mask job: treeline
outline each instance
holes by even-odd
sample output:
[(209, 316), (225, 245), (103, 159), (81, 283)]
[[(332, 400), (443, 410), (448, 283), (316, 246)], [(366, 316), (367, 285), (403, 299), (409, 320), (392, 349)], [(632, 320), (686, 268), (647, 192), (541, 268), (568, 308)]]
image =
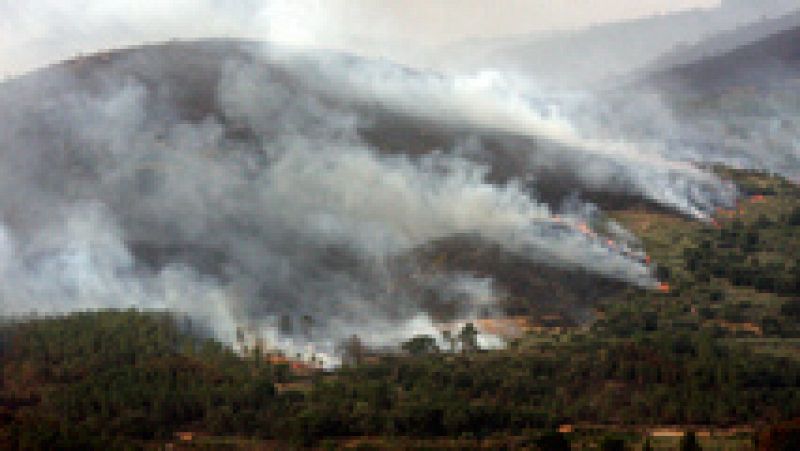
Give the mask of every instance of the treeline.
[(121, 312), (80, 313), (57, 319), (34, 320), (18, 324), (6, 324), (2, 329), (3, 353), (2, 403), (0, 414), (7, 420), (0, 433), (0, 449), (76, 449), (105, 448), (131, 441), (169, 438), (177, 430), (188, 427), (223, 434), (270, 434), (271, 415), (284, 415), (286, 407), (275, 393), (274, 382), (286, 377), (287, 370), (267, 365), (258, 359), (244, 360), (216, 341), (198, 338), (166, 314), (144, 314), (129, 311)]
[(572, 340), (497, 352), (471, 351), (444, 354), (432, 347), (418, 348), (415, 356), (387, 356), (375, 363), (344, 367), (331, 374), (318, 374), (308, 381), (308, 391), (277, 391), (276, 384), (293, 378), (282, 365), (270, 365), (259, 357), (241, 358), (215, 342), (197, 338), (165, 316), (130, 312), (81, 313), (58, 319), (33, 321), (4, 327), (3, 375), (1, 447), (36, 449), (89, 449), (167, 439), (181, 429), (211, 434), (259, 437), (306, 444), (330, 437), (369, 436), (483, 438), (500, 433), (509, 436), (530, 435), (532, 431), (552, 430), (562, 423), (637, 424), (697, 424), (730, 425), (761, 421), (771, 422), (800, 416), (800, 365), (795, 360), (759, 356), (718, 344), (712, 337), (664, 334), (643, 339), (616, 342), (576, 336)]
[(787, 359), (764, 358), (717, 344), (712, 337), (673, 336), (665, 334), (641, 342), (629, 341), (616, 344), (588, 339), (538, 349), (457, 355), (435, 354), (422, 357), (386, 359), (379, 364), (340, 370), (335, 379), (316, 384), (301, 415), (308, 431), (319, 436), (388, 434), (432, 436), (487, 435), (497, 431), (519, 434), (528, 429), (548, 429), (564, 423), (630, 424), (699, 424), (730, 425), (791, 418), (800, 414), (800, 394), (795, 390), (800, 379), (800, 363)]
[[(271, 364), (256, 351), (245, 356), (234, 353), (185, 319), (165, 313), (109, 311), (0, 323), (0, 449), (105, 449), (142, 446), (171, 439), (177, 431), (278, 440), (287, 446), (315, 444), (322, 440), (356, 436), (479, 439), (490, 437), (533, 437), (529, 445), (550, 450), (565, 437), (550, 433), (562, 424), (592, 424), (623, 428), (635, 425), (683, 424), (721, 426), (778, 423), (800, 417), (800, 359), (795, 338), (800, 336), (800, 301), (797, 290), (800, 267), (800, 189), (777, 180), (744, 173), (745, 192), (766, 197), (746, 204), (732, 218), (723, 218), (718, 227), (690, 226), (676, 220), (658, 222), (658, 214), (645, 218), (655, 224), (640, 235), (659, 267), (658, 276), (672, 287), (668, 293), (617, 287), (607, 293), (591, 326), (554, 336), (531, 334), (511, 343), (507, 350), (481, 351), (474, 326), (443, 337), (417, 337), (397, 346), (403, 353), (367, 358), (357, 337), (350, 343), (356, 351), (339, 370), (302, 376), (292, 372), (287, 364)], [(765, 443), (784, 443), (798, 432), (793, 422), (761, 434)]]
[(764, 215), (750, 225), (736, 219), (725, 227), (717, 231), (709, 233), (696, 248), (688, 250), (685, 257), (687, 268), (695, 273), (700, 281), (708, 281), (711, 277), (726, 278), (735, 286), (749, 286), (761, 291), (772, 292), (789, 297), (800, 297), (800, 241), (797, 234), (800, 229), (800, 219), (793, 225), (790, 221), (795, 215), (800, 216), (800, 206), (790, 216), (782, 221), (774, 221)]

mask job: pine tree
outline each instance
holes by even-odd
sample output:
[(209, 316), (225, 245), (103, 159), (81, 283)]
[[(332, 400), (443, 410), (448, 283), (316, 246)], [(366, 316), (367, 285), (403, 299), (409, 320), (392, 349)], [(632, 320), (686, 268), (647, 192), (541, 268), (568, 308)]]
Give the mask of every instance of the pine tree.
[(695, 432), (690, 431), (685, 434), (681, 440), (680, 445), (680, 451), (701, 451), (702, 449), (698, 441)]
[(465, 352), (478, 350), (478, 345), (477, 338), (479, 334), (473, 323), (467, 323), (460, 332), (458, 337), (461, 344), (461, 349)]

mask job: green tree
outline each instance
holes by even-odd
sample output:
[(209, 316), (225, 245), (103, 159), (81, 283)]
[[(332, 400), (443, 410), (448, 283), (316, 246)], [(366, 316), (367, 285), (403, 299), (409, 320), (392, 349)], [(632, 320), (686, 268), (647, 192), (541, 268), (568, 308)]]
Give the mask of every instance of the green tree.
[(623, 439), (615, 437), (605, 436), (600, 444), (600, 451), (625, 451), (625, 442)]
[(794, 226), (800, 226), (800, 207), (796, 207), (792, 212), (792, 213), (788, 215), (788, 221), (789, 225)]
[(701, 451), (702, 449), (697, 438), (695, 432), (689, 431), (681, 439), (679, 447), (680, 451)]
[(473, 323), (467, 323), (460, 332), (458, 336), (462, 351), (467, 352), (475, 351), (479, 349), (477, 339), (479, 333), (478, 332)]
[(402, 349), (412, 355), (423, 355), (438, 352), (439, 349), (434, 338), (428, 335), (418, 335), (400, 345)]
[(756, 438), (757, 449), (765, 451), (796, 451), (800, 445), (800, 418), (797, 419), (776, 424), (768, 427), (760, 431)]
[(786, 300), (781, 307), (781, 312), (783, 315), (795, 320), (800, 320), (800, 299)]
[(358, 336), (354, 334), (348, 339), (343, 342), (340, 347), (343, 353), (343, 362), (353, 365), (357, 365), (361, 364), (366, 353), (366, 348), (362, 341)]
[(571, 450), (570, 443), (564, 434), (557, 432), (551, 432), (553, 433), (548, 433), (542, 436), (536, 441), (536, 445), (543, 451), (567, 451)]
[(443, 340), (447, 343), (449, 348), (449, 352), (455, 352), (456, 343), (456, 339), (455, 338), (450, 330), (446, 330), (442, 331), (442, 336)]

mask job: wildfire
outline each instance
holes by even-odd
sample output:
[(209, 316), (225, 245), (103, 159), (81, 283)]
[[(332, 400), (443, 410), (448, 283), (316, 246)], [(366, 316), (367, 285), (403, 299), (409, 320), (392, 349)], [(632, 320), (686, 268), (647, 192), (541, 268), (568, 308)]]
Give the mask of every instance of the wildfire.
[(557, 224), (562, 224), (566, 225), (574, 230), (579, 232), (584, 235), (590, 237), (595, 238), (599, 235), (585, 222), (581, 222), (575, 223), (568, 219), (564, 220), (561, 216), (555, 215), (552, 219), (553, 222)]
[(661, 282), (658, 287), (658, 291), (662, 292), (663, 293), (669, 293), (671, 289), (670, 285), (668, 283), (664, 282)]
[(494, 335), (506, 338), (514, 337), (518, 337), (531, 329), (530, 319), (526, 317), (507, 317), (505, 318), (481, 319), (477, 320), (475, 324), (479, 330), (483, 333)]

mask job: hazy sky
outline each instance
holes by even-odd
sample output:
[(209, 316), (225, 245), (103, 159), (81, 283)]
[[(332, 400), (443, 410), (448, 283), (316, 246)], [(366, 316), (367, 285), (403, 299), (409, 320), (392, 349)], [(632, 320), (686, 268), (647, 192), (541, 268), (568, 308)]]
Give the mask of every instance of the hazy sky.
[(500, 36), (542, 30), (581, 27), (595, 23), (621, 20), (697, 7), (719, 6), (720, 0), (506, 0), (502, 1), (480, 0), (343, 0), (349, 4), (359, 5), (349, 11), (358, 16), (360, 10), (365, 18), (377, 20), (394, 32), (393, 28), (418, 29), (419, 35), (409, 34), (410, 38), (440, 44), (475, 37)]
[(720, 0), (169, 0), (0, 0), (0, 76), (17, 74), (80, 53), (150, 41), (209, 36), (251, 37), (302, 45), (335, 47), (408, 60), (416, 52), (473, 37), (491, 37), (545, 30), (582, 27), (589, 24), (697, 7), (716, 6)]

